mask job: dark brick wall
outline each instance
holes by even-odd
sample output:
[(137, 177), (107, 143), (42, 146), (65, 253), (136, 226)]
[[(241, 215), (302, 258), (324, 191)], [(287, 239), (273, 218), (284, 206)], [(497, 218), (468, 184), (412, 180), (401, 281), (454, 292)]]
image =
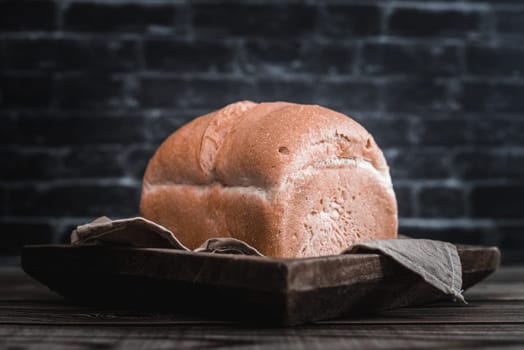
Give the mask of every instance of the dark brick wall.
[(22, 244), (65, 241), (72, 227), (100, 215), (123, 217), (137, 214), (141, 177), (148, 159), (165, 137), (189, 119), (237, 100), (283, 100), (324, 105), (352, 115), (373, 133), (388, 158), (399, 202), (402, 234), (468, 243), (500, 245), (505, 263), (524, 262), (524, 3), (520, 1), (268, 1), (93, 1), (63, 0), (49, 1), (0, 0), (0, 216), (0, 262), (14, 262)]

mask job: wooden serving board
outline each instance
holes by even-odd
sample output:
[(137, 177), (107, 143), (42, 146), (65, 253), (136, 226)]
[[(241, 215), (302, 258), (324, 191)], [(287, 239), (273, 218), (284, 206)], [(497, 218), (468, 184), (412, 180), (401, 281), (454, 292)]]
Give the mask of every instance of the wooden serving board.
[[(85, 304), (120, 306), (136, 309), (158, 309), (184, 313), (192, 313), (218, 319), (234, 319), (246, 322), (286, 326), (362, 313), (375, 313), (382, 310), (437, 301), (443, 297), (415, 275), (388, 258), (377, 254), (345, 255), (299, 259), (279, 259), (263, 257), (188, 252), (169, 249), (133, 248), (98, 246), (40, 245), (24, 247), (22, 255), (22, 266), (26, 273), (68, 299)], [(500, 251), (495, 247), (458, 246), (463, 270), (463, 289), (467, 289), (496, 270), (500, 261)]]

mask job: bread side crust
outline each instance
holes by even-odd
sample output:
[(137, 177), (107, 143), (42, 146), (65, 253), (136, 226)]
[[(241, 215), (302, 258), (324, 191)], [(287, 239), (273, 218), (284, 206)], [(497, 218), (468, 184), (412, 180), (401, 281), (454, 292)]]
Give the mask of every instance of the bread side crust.
[(396, 201), (390, 180), (371, 166), (361, 161), (349, 162), (345, 160), (341, 162), (334, 162), (326, 167), (309, 167), (298, 173), (286, 182), (279, 192), (284, 197), (276, 200), (287, 203), (284, 215), (283, 246), (281, 250), (285, 257), (307, 257), (338, 254), (351, 245), (359, 242), (382, 239), (396, 239), (398, 226)]
[[(144, 207), (148, 209), (143, 214), (152, 220), (170, 228), (185, 245), (193, 249), (202, 244), (206, 239), (214, 237), (231, 237), (240, 239), (254, 246), (267, 256), (282, 257), (303, 257), (336, 254), (350, 245), (358, 241), (396, 238), (396, 202), (391, 195), (392, 191), (391, 182), (369, 164), (361, 160), (322, 161), (317, 166), (309, 166), (291, 175), (277, 187), (269, 189), (250, 186), (224, 186), (218, 183), (211, 185), (204, 185), (165, 183), (152, 186), (143, 195)], [(347, 212), (344, 208), (362, 207), (362, 202), (351, 203), (350, 193), (369, 192), (369, 188), (363, 189), (360, 184), (357, 188), (332, 180), (329, 173), (334, 171), (338, 173), (338, 177), (346, 179), (359, 169), (366, 172), (359, 175), (371, 183), (369, 187), (378, 193), (363, 202), (377, 202), (377, 198), (383, 197), (386, 201), (385, 205), (377, 205), (374, 210), (385, 213), (389, 211), (389, 215), (381, 220), (385, 222), (374, 225), (382, 227), (382, 231), (375, 231), (369, 217), (362, 213), (358, 214), (362, 235), (360, 238), (351, 223), (339, 222), (331, 216), (330, 210), (323, 207), (335, 204), (340, 216), (344, 217)], [(319, 198), (316, 192), (308, 188), (319, 182), (324, 186), (324, 194)], [(310, 198), (299, 196), (302, 193), (310, 194)], [(355, 221), (352, 214), (346, 219)], [(362, 237), (366, 231), (368, 237)]]

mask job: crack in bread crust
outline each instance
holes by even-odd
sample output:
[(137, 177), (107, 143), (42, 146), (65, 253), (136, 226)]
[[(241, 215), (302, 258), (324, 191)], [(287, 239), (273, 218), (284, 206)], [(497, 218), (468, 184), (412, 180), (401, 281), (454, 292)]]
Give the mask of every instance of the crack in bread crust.
[(203, 184), (179, 183), (160, 183), (152, 185), (149, 185), (146, 191), (149, 194), (158, 190), (169, 187), (189, 187), (194, 189), (201, 194), (205, 194), (213, 187), (219, 186), (221, 190), (233, 192), (241, 194), (245, 194), (258, 195), (260, 198), (267, 199), (268, 190), (262, 188), (254, 186), (226, 186), (219, 182), (212, 182), (214, 183), (207, 184), (201, 185)]
[(212, 182), (215, 177), (214, 173), (216, 166), (216, 157), (225, 139), (234, 127), (250, 109), (254, 108), (258, 104), (248, 101), (243, 101), (231, 104), (218, 111), (215, 114), (209, 122), (202, 136), (198, 161), (200, 167), (210, 178)]

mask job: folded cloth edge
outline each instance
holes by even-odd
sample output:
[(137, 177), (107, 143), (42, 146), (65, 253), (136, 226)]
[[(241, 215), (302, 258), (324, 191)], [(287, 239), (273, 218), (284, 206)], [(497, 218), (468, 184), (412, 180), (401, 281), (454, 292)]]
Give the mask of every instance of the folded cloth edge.
[(400, 239), (396, 240), (385, 240), (365, 242), (356, 244), (343, 251), (343, 254), (378, 253), (389, 257), (404, 267), (420, 276), (426, 282), (444, 293), (465, 304), (466, 302), (462, 293), (462, 264), (456, 246), (451, 243), (440, 241), (425, 239)]
[[(462, 294), (462, 271), (460, 258), (455, 245), (446, 242), (424, 239), (413, 239), (402, 237), (402, 239), (372, 241), (355, 244), (345, 250), (340, 254), (378, 253), (389, 257), (405, 268), (418, 275), (427, 283), (447, 295), (451, 295), (456, 300), (466, 303)], [(119, 236), (115, 241), (114, 237), (126, 229), (132, 231), (138, 229), (141, 235), (153, 234), (165, 240), (169, 248), (187, 251), (192, 251), (181, 243), (173, 232), (163, 226), (142, 217), (137, 217), (114, 220), (104, 216), (98, 218), (91, 222), (77, 227), (71, 234), (71, 244), (75, 245), (96, 244), (119, 244), (126, 245), (126, 240), (132, 243), (132, 235)], [(209, 238), (192, 252), (199, 252), (223, 254), (235, 254), (263, 256), (258, 250), (243, 241), (228, 237)], [(142, 248), (149, 248), (146, 238)], [(136, 247), (136, 244), (129, 244)]]
[(102, 216), (89, 223), (77, 226), (72, 232), (70, 238), (71, 244), (76, 245), (87, 244), (101, 242), (109, 235), (115, 232), (122, 231), (132, 225), (138, 226), (146, 232), (158, 235), (165, 240), (172, 248), (182, 250), (190, 251), (191, 250), (180, 242), (173, 232), (163, 226), (142, 217), (136, 217), (113, 220), (106, 216)]

